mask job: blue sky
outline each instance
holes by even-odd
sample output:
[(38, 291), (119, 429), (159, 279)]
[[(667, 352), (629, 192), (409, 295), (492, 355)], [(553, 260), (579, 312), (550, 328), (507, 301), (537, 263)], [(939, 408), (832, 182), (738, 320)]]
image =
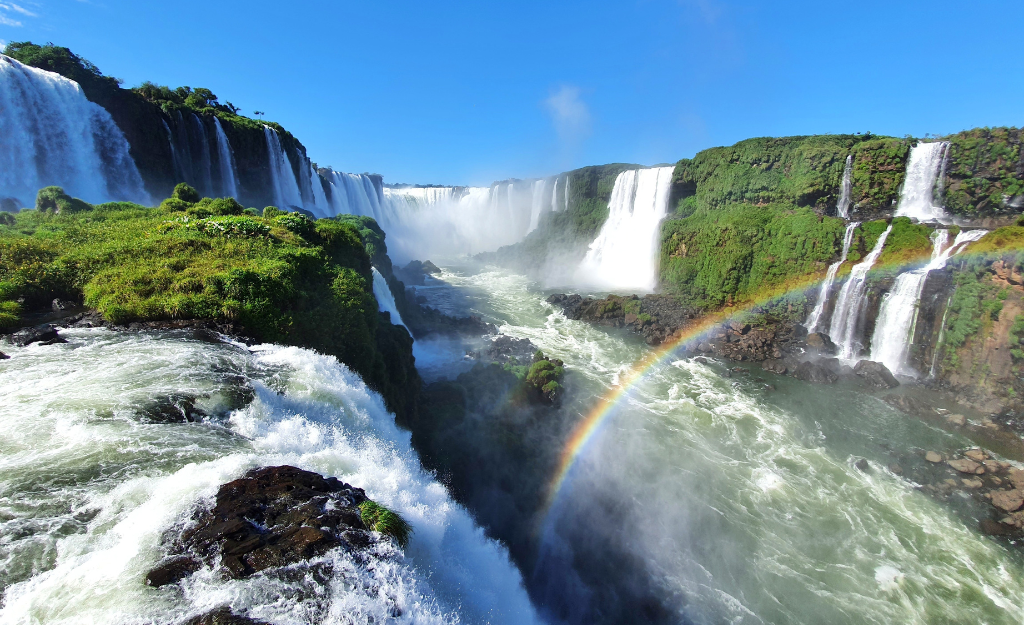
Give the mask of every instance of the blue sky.
[(495, 179), (544, 175), (583, 165), (613, 162), (664, 163), (753, 136), (870, 131), (894, 135), (954, 132), (971, 126), (1024, 125), (1024, 57), (1019, 50), (1024, 1), (950, 1), (768, 2), (720, 0), (637, 0), (573, 2), (260, 2), (101, 0), (0, 0), (0, 40), (65, 45), (132, 87), (147, 79), (161, 84), (205, 86), (250, 114), (258, 108), (300, 137), (314, 161), (343, 171), (383, 173), (388, 182), (486, 184)]

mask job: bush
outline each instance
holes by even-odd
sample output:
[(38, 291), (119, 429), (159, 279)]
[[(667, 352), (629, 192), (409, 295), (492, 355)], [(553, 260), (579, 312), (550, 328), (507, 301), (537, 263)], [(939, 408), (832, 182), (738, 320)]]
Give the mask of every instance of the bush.
[(160, 209), (166, 212), (185, 212), (190, 206), (190, 204), (182, 200), (173, 197), (163, 200), (159, 206)]
[(316, 231), (316, 223), (301, 213), (287, 213), (276, 217), (272, 220), (277, 224), (282, 226), (294, 233), (308, 240), (312, 240), (313, 236)]
[(185, 202), (189, 204), (194, 204), (200, 201), (200, 196), (196, 190), (186, 183), (183, 182), (176, 185), (172, 194), (172, 198)]
[(266, 219), (272, 219), (280, 215), (286, 214), (286, 211), (281, 210), (274, 206), (266, 206), (262, 212), (262, 216)]
[(411, 525), (399, 514), (371, 500), (366, 500), (359, 505), (361, 519), (367, 528), (394, 539), (401, 547), (405, 548), (413, 531)]
[(67, 195), (61, 187), (53, 186), (42, 188), (37, 194), (36, 205), (36, 209), (42, 212), (52, 212), (56, 214), (64, 214), (91, 210), (92, 206), (81, 200)]

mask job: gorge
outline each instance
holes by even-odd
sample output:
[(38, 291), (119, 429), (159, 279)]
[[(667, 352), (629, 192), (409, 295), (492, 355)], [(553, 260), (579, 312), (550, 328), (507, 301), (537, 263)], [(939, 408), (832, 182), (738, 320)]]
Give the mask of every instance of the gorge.
[[(709, 623), (1018, 622), (1024, 601), (1024, 381), (1024, 224), (1024, 151), (1017, 128), (981, 128), (927, 140), (861, 134), (751, 139), (665, 165), (609, 164), (477, 187), (392, 185), (376, 174), (340, 172), (314, 163), (298, 139), (277, 123), (244, 117), (204, 88), (119, 87), (65, 48), (11, 43), (0, 59), (0, 306), (0, 432), (0, 621), (15, 623)], [(266, 518), (207, 519), (226, 497), (267, 467), (327, 485), (290, 509), (253, 499)], [(215, 553), (196, 547), (195, 527), (214, 528)], [(282, 544), (303, 556), (296, 561), (273, 560)]]

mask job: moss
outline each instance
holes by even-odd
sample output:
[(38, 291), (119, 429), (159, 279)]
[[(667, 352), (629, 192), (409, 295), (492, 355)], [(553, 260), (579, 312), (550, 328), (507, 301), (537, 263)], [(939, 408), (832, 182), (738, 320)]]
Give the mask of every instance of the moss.
[(394, 539), (402, 548), (406, 547), (413, 531), (411, 525), (399, 514), (371, 500), (366, 500), (359, 505), (360, 515), (364, 524), (369, 529)]
[(986, 259), (980, 256), (965, 258), (961, 266), (955, 273), (955, 289), (949, 304), (943, 342), (937, 349), (942, 349), (944, 354), (943, 363), (944, 369), (957, 368), (960, 364), (957, 350), (966, 343), (990, 322), (998, 319), (1004, 303), (998, 298), (999, 288), (984, 278), (988, 276)]
[(892, 227), (878, 261), (879, 265), (902, 265), (928, 259), (934, 247), (931, 237), (934, 230), (926, 226), (915, 224), (907, 217), (895, 217), (891, 223)]
[(976, 216), (1019, 212), (1019, 208), (1013, 208), (1008, 202), (1024, 195), (1024, 160), (1022, 152), (1022, 132), (1019, 128), (998, 127), (994, 128), (978, 128), (943, 137), (951, 143), (948, 155), (944, 202), (946, 209), (955, 215)]
[(1001, 254), (1008, 251), (1024, 249), (1024, 226), (1007, 226), (995, 230), (987, 234), (977, 241), (973, 242), (966, 248), (965, 253), (972, 254)]

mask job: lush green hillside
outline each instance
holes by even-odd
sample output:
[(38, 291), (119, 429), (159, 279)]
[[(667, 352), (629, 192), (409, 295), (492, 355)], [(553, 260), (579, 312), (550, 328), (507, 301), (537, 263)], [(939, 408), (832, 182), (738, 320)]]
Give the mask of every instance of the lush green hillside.
[(970, 217), (1019, 213), (1024, 207), (1024, 152), (1022, 148), (1022, 132), (1019, 128), (980, 128), (962, 132), (943, 138), (951, 142), (948, 159), (944, 198), (946, 209), (954, 214)]
[[(392, 409), (402, 414), (412, 410), (419, 384), (411, 353), (412, 341), (405, 329), (382, 322), (372, 292), (371, 259), (355, 225), (335, 220), (310, 221), (301, 215), (268, 208), (260, 214), (229, 199), (199, 199), (195, 192), (183, 185), (157, 209), (122, 202), (91, 206), (52, 187), (41, 191), (37, 208), (0, 219), (0, 328), (19, 325), (21, 314), (49, 307), (54, 298), (80, 301), (114, 323), (179, 319), (208, 319), (236, 324), (241, 331), (257, 339), (304, 346), (337, 356), (381, 392)], [(382, 238), (375, 253), (386, 253)]]

